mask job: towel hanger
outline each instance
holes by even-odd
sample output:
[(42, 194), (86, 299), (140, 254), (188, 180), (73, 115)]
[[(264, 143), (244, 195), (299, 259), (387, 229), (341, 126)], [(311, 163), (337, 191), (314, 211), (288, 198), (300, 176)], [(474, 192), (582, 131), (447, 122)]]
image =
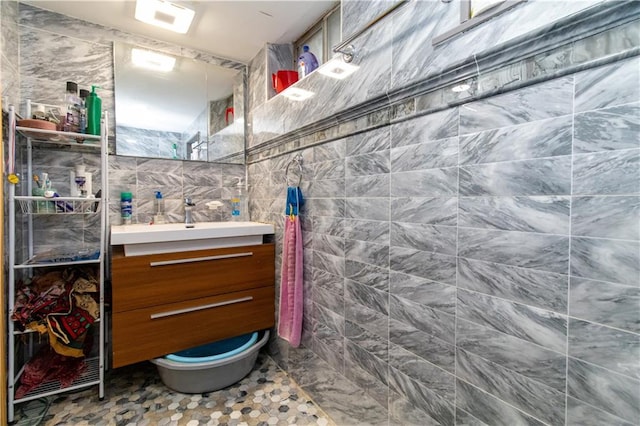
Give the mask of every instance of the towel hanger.
[(288, 186), (293, 186), (289, 181), (289, 170), (291, 165), (295, 163), (297, 164), (297, 166), (299, 173), (299, 177), (298, 182), (296, 186), (300, 186), (302, 179), (303, 168), (302, 167), (303, 158), (301, 154), (297, 154), (292, 160), (290, 160), (286, 167), (285, 172), (285, 177), (287, 185)]

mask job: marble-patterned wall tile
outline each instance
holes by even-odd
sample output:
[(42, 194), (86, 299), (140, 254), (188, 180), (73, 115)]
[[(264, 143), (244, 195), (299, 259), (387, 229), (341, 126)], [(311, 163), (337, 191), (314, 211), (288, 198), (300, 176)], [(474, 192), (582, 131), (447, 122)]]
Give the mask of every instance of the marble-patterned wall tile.
[(486, 424), (473, 416), (467, 412), (459, 408), (456, 408), (456, 426), (487, 426)]
[(417, 382), (433, 391), (438, 395), (452, 401), (455, 393), (455, 377), (451, 374), (441, 369), (399, 346), (392, 343), (389, 349), (389, 365)]
[(350, 259), (346, 259), (345, 264), (345, 277), (360, 284), (370, 286), (374, 288), (385, 292), (389, 292), (389, 277), (387, 265), (381, 266), (377, 266), (357, 261)]
[(388, 293), (375, 288), (369, 285), (364, 285), (352, 280), (345, 280), (345, 299), (348, 303), (345, 304), (357, 303), (387, 316), (389, 312), (389, 306)]
[(267, 96), (266, 100), (276, 95), (270, 76), (280, 70), (290, 70), (295, 69), (294, 64), (295, 62), (292, 44), (277, 44), (267, 43), (265, 47), (266, 59), (267, 63), (265, 73), (266, 77), (265, 84), (266, 84)]
[(640, 144), (640, 103), (633, 103), (599, 110), (576, 114), (574, 120), (575, 131), (573, 147), (575, 153), (584, 153), (625, 149), (638, 148)]
[(572, 116), (569, 115), (542, 121), (531, 122), (520, 125), (489, 130), (460, 137), (460, 163), (465, 165), (504, 161), (522, 160), (571, 154), (572, 124)]
[(323, 270), (333, 275), (338, 276), (344, 276), (344, 265), (345, 259), (342, 257), (335, 256), (316, 251), (314, 251), (313, 256), (313, 265), (315, 268)]
[(579, 237), (573, 237), (571, 243), (571, 276), (611, 282), (636, 286), (640, 286), (640, 242), (589, 238)]
[(342, 276), (333, 274), (322, 269), (314, 267), (312, 273), (312, 281), (314, 289), (324, 289), (330, 292), (336, 294), (340, 298), (344, 298), (344, 279)]
[(458, 135), (458, 108), (454, 108), (419, 117), (406, 121), (390, 125), (391, 133), (391, 146), (394, 148), (454, 137)]
[(389, 337), (388, 316), (384, 313), (355, 302), (352, 302), (345, 305), (344, 315), (345, 314), (344, 319), (358, 325), (361, 328), (388, 341)]
[(589, 280), (575, 277), (571, 277), (570, 284), (570, 309), (569, 314), (574, 317), (583, 319), (640, 334), (640, 287)]
[(460, 349), (456, 353), (456, 373), (457, 377), (489, 393), (527, 413), (549, 424), (563, 424), (565, 415), (565, 397), (564, 392), (548, 387), (518, 374), (502, 366)]
[(391, 131), (388, 126), (382, 128), (354, 135), (345, 138), (344, 141), (339, 141), (342, 148), (342, 153), (351, 156), (387, 150), (390, 148), (390, 135)]
[(353, 177), (348, 178), (346, 185), (346, 197), (352, 197), (362, 196), (365, 197), (388, 197), (389, 193), (390, 179), (390, 174), (379, 174), (381, 175), (376, 175)]
[(456, 166), (458, 162), (458, 138), (450, 138), (430, 142), (411, 145), (405, 145), (391, 150), (391, 169), (395, 172), (418, 170)]
[(571, 209), (572, 220), (571, 229), (573, 235), (578, 236), (636, 240), (640, 240), (640, 196), (608, 196), (604, 197), (573, 197)]
[(455, 316), (424, 306), (418, 303), (395, 296), (391, 296), (390, 301), (390, 317), (395, 320), (402, 322), (451, 344), (455, 344)]
[(458, 318), (456, 324), (456, 344), (457, 348), (476, 355), (528, 378), (562, 392), (565, 390), (566, 354), (544, 348), (534, 343), (495, 330), (489, 326), (484, 326)]
[(456, 384), (456, 406), (459, 407), (469, 413), (474, 417), (489, 425), (513, 425), (542, 426), (545, 424), (495, 397), (464, 381), (457, 379)]
[[(248, 111), (254, 112), (258, 106), (262, 105), (267, 99), (267, 93), (266, 70), (267, 63), (266, 59), (267, 53), (267, 45), (258, 52), (250, 62), (248, 66), (249, 82)], [(255, 125), (261, 122), (254, 115), (252, 124)]]
[(344, 217), (346, 218), (385, 221), (389, 220), (389, 198), (347, 198), (345, 201), (345, 212)]
[(345, 240), (345, 255), (346, 259), (353, 260), (372, 265), (383, 267), (387, 267), (389, 264), (389, 248), (388, 244), (381, 244), (352, 240)]
[(388, 173), (390, 169), (389, 151), (379, 151), (377, 152), (347, 157), (345, 163), (345, 176), (348, 177), (374, 175)]
[(319, 162), (313, 164), (313, 176), (314, 180), (335, 179), (345, 178), (345, 165), (344, 160), (340, 159), (340, 160), (327, 161)]
[(344, 350), (343, 337), (338, 333), (320, 323), (317, 323), (314, 329), (313, 338), (313, 349), (316, 354), (330, 365), (337, 371), (342, 372), (344, 363)]
[(367, 23), (381, 14), (390, 7), (389, 2), (384, 0), (362, 1), (364, 0), (346, 0), (341, 2), (342, 30), (343, 39), (345, 39), (363, 28)]
[(419, 171), (392, 173), (390, 185), (390, 196), (395, 197), (435, 197), (457, 195), (458, 172), (457, 168), (444, 168), (442, 169), (434, 169)]
[(313, 181), (309, 182), (308, 191), (303, 191), (303, 195), (307, 198), (329, 198), (343, 196), (345, 189), (345, 179), (325, 179), (323, 180)]
[(624, 420), (618, 417), (571, 397), (567, 397), (567, 415), (566, 424), (569, 426), (599, 426), (603, 425), (618, 426), (633, 426), (633, 423)]
[(456, 288), (453, 286), (436, 282), (406, 274), (395, 272), (391, 272), (389, 278), (389, 290), (392, 295), (402, 298), (406, 300), (410, 300), (424, 306), (453, 315), (455, 315)]
[(336, 199), (328, 198), (326, 199), (307, 199), (305, 205), (305, 209), (310, 212), (313, 212), (314, 217), (320, 216), (335, 217), (344, 217), (345, 213), (345, 199)]
[(312, 216), (312, 224), (313, 232), (322, 234), (326, 234), (335, 236), (340, 237), (344, 236), (344, 219), (340, 218), (332, 217), (324, 217)]
[(452, 256), (456, 254), (456, 247), (457, 231), (456, 227), (422, 224), (391, 222), (390, 229), (390, 245), (397, 247), (402, 247), (415, 249), (423, 251), (447, 254)]
[(455, 257), (436, 253), (432, 253), (411, 249), (395, 247), (390, 247), (390, 270), (400, 272), (443, 283), (455, 284), (456, 276), (456, 270)]
[(501, 231), (465, 228), (460, 228), (458, 234), (458, 255), (462, 257), (490, 262), (560, 273), (567, 273), (569, 260), (569, 238), (564, 236), (548, 235), (510, 231)]
[(390, 318), (389, 321), (389, 333), (391, 342), (426, 360), (431, 363), (452, 373), (455, 371), (455, 350), (453, 345), (430, 334), (422, 331), (408, 324)]
[(640, 166), (640, 148), (619, 151), (574, 155), (573, 164), (573, 195), (632, 195), (640, 194), (640, 178), (637, 171)]
[(469, 259), (460, 257), (458, 261), (458, 287), (489, 295), (494, 296), (561, 313), (567, 314), (567, 299), (568, 279), (567, 275), (543, 271)]
[(520, 231), (560, 234), (569, 234), (569, 221), (570, 201), (569, 197), (460, 197), (458, 203), (458, 226)]
[(383, 222), (354, 219), (345, 219), (345, 238), (353, 240), (364, 241), (381, 244), (389, 244), (389, 225)]
[(566, 346), (567, 321), (565, 316), (552, 312), (475, 293), (466, 290), (458, 289), (457, 314), (460, 318), (493, 328), (498, 331), (502, 332), (559, 352), (565, 352)]
[[(356, 363), (361, 364), (356, 360), (359, 358), (368, 358), (375, 357), (379, 361), (383, 361), (385, 365), (384, 371), (386, 371), (386, 362), (388, 362), (388, 333), (380, 335), (371, 331), (365, 326), (355, 322), (348, 320), (345, 323), (345, 330), (344, 334), (346, 338), (345, 345), (352, 356), (356, 353), (360, 352), (364, 353), (362, 357), (354, 356)], [(386, 377), (373, 368), (373, 375), (377, 376), (380, 381), (387, 384)], [(352, 347), (357, 347), (357, 350), (351, 350)]]
[(316, 233), (313, 239), (313, 250), (340, 257), (344, 257), (345, 251), (345, 245), (343, 237), (336, 237), (329, 235)]
[(640, 380), (640, 335), (576, 319), (569, 319), (568, 350), (569, 356), (606, 368), (610, 370)]
[(387, 363), (347, 339), (345, 346), (345, 376), (356, 384), (381, 405), (386, 407), (388, 399), (388, 370)]
[(513, 195), (569, 195), (571, 190), (571, 156), (566, 156), (552, 158), (498, 163), (460, 167), (459, 190), (461, 195), (467, 196), (490, 195), (502, 196)]
[(323, 306), (318, 304), (314, 304), (312, 308), (313, 310), (312, 314), (315, 320), (334, 332), (340, 335), (344, 335), (345, 323), (345, 318), (328, 309)]
[(583, 72), (576, 75), (575, 104), (575, 112), (580, 112), (636, 102), (640, 101), (640, 59), (633, 58), (625, 61), (620, 61), (610, 65)]
[(452, 197), (448, 197), (424, 198), (420, 197), (402, 198), (391, 198), (390, 206), (391, 210), (390, 215), (393, 221), (408, 223), (423, 223), (427, 224), (455, 226), (457, 223), (457, 210), (458, 198)]
[(640, 415), (640, 394), (638, 390), (640, 386), (640, 381), (617, 374), (603, 368), (569, 357), (568, 361), (567, 392), (569, 396), (630, 422), (636, 422)]
[(535, 121), (572, 114), (573, 83), (573, 77), (567, 77), (554, 80), (505, 94), (478, 101), (460, 107), (460, 135)]

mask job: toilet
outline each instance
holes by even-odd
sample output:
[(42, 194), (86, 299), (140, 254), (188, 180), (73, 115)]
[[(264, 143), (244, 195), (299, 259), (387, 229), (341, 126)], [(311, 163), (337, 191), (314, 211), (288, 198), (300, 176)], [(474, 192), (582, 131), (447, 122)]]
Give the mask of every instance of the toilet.
[(161, 379), (166, 386), (181, 393), (199, 393), (215, 391), (231, 385), (239, 381), (249, 374), (254, 366), (260, 349), (269, 341), (269, 330), (254, 332), (211, 343), (151, 360), (157, 367)]

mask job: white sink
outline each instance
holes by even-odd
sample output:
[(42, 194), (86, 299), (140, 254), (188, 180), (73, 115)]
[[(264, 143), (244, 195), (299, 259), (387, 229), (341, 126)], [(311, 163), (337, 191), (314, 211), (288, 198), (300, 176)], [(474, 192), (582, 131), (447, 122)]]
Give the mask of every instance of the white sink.
[(275, 233), (273, 225), (256, 222), (201, 222), (188, 229), (184, 223), (156, 224), (142, 224), (111, 226), (111, 245), (123, 245), (127, 256), (136, 256), (140, 255), (175, 252), (259, 244), (263, 243), (263, 235)]

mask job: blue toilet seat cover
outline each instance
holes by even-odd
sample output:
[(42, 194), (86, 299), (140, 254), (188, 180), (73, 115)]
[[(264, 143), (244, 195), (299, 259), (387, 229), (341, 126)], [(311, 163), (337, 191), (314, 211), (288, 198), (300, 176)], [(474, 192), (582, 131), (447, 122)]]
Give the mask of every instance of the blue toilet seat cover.
[(258, 332), (254, 332), (238, 336), (189, 349), (164, 356), (166, 359), (177, 362), (190, 363), (199, 363), (225, 359), (237, 354), (245, 350), (254, 345), (258, 337)]

